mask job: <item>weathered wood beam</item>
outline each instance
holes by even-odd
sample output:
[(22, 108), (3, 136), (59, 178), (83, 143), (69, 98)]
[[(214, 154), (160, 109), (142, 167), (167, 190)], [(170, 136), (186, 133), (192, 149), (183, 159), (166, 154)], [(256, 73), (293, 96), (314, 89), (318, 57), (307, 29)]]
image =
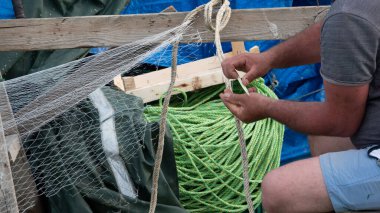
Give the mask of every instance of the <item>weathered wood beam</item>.
[[(178, 66), (176, 83), (174, 87), (179, 90), (185, 92), (193, 91), (224, 83), (221, 65), (216, 56), (214, 56)], [(142, 98), (143, 102), (146, 103), (157, 100), (166, 92), (170, 82), (171, 68), (167, 68), (158, 71), (152, 72), (134, 77), (122, 77), (113, 83), (120, 89), (124, 91), (128, 94), (134, 95)], [(229, 57), (246, 52), (243, 42), (232, 42), (233, 50), (231, 53), (226, 53), (224, 57)], [(250, 49), (250, 53), (259, 53), (259, 49), (257, 46)], [(180, 92), (176, 90), (172, 94), (177, 94)]]
[[(162, 13), (157, 14), (102, 16), (53, 18), (36, 19), (0, 20), (0, 51), (13, 51), (18, 50), (23, 51), (53, 49), (58, 49), (92, 47), (109, 47), (118, 46), (144, 38), (167, 30), (179, 25), (183, 20), (187, 13)], [(245, 10), (235, 10), (228, 25), (221, 34), (223, 41), (269, 40), (276, 39), (285, 39), (301, 31), (321, 18), (327, 13), (330, 7), (296, 7), (292, 8), (253, 9)], [(202, 15), (194, 25), (195, 28), (190, 33), (198, 32), (202, 39), (202, 42), (212, 42), (214, 38), (213, 34), (206, 29)], [(184, 36), (184, 42), (193, 42), (191, 36)]]
[(1, 117), (1, 112), (0, 115), (0, 176), (1, 174), (0, 183), (0, 201), (1, 199), (0, 210), (1, 212), (12, 213), (18, 213), (19, 211), (16, 197), (15, 186), (13, 180), (11, 168), (6, 144), (5, 137), (3, 129), (3, 125)]
[[(7, 194), (8, 204), (15, 203), (10, 207), (15, 208), (14, 212), (23, 212), (28, 208), (34, 206), (38, 194), (30, 166), (27, 159), (26, 153), (21, 144), (21, 140), (19, 134), (7, 93), (6, 88), (4, 83), (0, 83), (0, 148), (1, 154), (0, 161), (3, 163), (1, 168), (0, 174), (5, 176), (9, 183), (5, 183), (0, 180), (0, 189), (2, 189), (4, 184), (8, 184), (8, 191), (12, 189), (12, 194)], [(8, 163), (11, 170), (11, 174), (4, 173), (4, 168), (8, 166), (4, 163)], [(2, 148), (4, 141), (6, 146)], [(0, 201), (5, 199), (2, 199), (0, 194)], [(0, 209), (0, 213), (5, 211)], [(13, 200), (17, 198), (17, 202)], [(2, 204), (0, 204), (1, 209)]]

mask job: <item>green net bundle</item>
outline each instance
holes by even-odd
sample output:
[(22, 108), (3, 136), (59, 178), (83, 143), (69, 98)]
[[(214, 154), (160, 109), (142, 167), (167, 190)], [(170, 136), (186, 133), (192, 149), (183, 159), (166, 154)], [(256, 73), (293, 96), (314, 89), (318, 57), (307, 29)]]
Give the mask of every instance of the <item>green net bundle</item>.
[[(168, 121), (173, 137), (175, 155), (179, 179), (180, 199), (183, 207), (191, 212), (244, 212), (247, 208), (243, 187), (241, 154), (238, 136), (233, 116), (220, 100), (218, 95), (225, 89), (224, 85), (219, 85), (196, 92), (176, 96), (170, 106), (168, 114)], [(283, 125), (271, 119), (266, 119), (253, 123), (243, 125), (247, 146), (249, 165), (251, 193), (256, 207), (261, 203), (261, 195), (260, 184), (265, 174), (271, 170), (279, 166), (284, 130)], [(158, 103), (157, 106), (146, 106), (145, 115), (150, 122), (159, 120), (162, 107)], [(250, 85), (257, 88), (257, 92), (273, 98), (277, 98), (273, 91), (266, 87), (263, 80), (259, 79)], [(239, 85), (234, 85), (234, 92), (239, 92)]]

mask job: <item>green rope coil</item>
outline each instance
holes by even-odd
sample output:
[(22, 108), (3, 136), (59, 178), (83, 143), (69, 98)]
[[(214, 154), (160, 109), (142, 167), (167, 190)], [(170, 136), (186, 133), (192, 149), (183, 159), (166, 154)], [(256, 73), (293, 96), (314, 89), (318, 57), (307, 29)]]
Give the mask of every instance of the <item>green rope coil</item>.
[[(245, 197), (243, 190), (242, 166), (237, 132), (233, 116), (220, 100), (218, 94), (224, 90), (224, 85), (211, 87), (200, 91), (192, 93), (186, 96), (187, 102), (174, 101), (169, 109), (168, 116), (168, 123), (173, 134), (175, 155), (179, 179), (180, 199), (183, 207), (191, 212), (244, 212), (247, 208)], [(261, 203), (261, 195), (260, 184), (265, 174), (271, 170), (279, 166), (284, 130), (283, 125), (271, 119), (266, 119), (254, 123), (242, 125), (246, 136), (249, 165), (251, 193), (256, 207)], [(256, 87), (258, 93), (274, 98), (277, 98), (273, 91), (266, 87), (262, 79), (253, 82), (250, 86)], [(158, 121), (162, 107), (158, 106), (147, 106), (145, 112), (146, 118), (150, 121)], [(238, 90), (238, 86), (234, 86), (234, 90)]]

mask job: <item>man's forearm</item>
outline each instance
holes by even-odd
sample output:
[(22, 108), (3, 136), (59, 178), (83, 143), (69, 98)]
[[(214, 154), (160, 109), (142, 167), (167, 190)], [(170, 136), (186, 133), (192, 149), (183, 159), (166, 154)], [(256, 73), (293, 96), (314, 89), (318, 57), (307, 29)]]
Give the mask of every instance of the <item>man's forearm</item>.
[(267, 51), (263, 53), (270, 61), (272, 68), (283, 68), (300, 65), (316, 63), (320, 62), (320, 37), (322, 22), (320, 22), (315, 24), (298, 34), (284, 42), (283, 42)]
[(342, 110), (331, 110), (326, 103), (320, 102), (296, 102), (280, 100), (275, 100), (271, 99), (266, 107), (267, 116), (280, 122), (297, 131), (307, 134), (316, 135), (337, 136), (347, 137), (353, 135), (357, 128), (357, 125), (346, 125), (349, 124), (358, 123), (355, 121), (350, 121), (350, 117), (343, 114)]

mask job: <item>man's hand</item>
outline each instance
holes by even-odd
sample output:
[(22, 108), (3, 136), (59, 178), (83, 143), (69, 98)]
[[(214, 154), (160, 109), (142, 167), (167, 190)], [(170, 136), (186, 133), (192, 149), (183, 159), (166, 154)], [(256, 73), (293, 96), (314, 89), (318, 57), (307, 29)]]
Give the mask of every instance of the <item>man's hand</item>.
[(236, 70), (248, 73), (243, 78), (243, 83), (246, 85), (255, 79), (264, 76), (271, 68), (283, 68), (300, 65), (309, 64), (320, 62), (320, 35), (323, 21), (322, 21), (311, 26), (302, 32), (284, 42), (283, 42), (267, 51), (260, 54), (247, 53), (225, 59), (222, 65), (223, 72), (227, 78), (236, 79), (239, 77)]
[(271, 99), (255, 92), (255, 90), (251, 87), (249, 95), (245, 94), (234, 94), (229, 90), (225, 90), (220, 96), (222, 100), (228, 109), (238, 118), (242, 121), (246, 123), (254, 122), (268, 117), (266, 111), (266, 107), (271, 100)]
[(359, 127), (365, 112), (368, 93), (369, 88), (369, 84), (356, 86), (344, 86), (334, 85), (325, 81), (326, 102), (300, 102), (272, 99), (254, 92), (251, 90), (249, 95), (243, 95), (233, 94), (228, 89), (220, 96), (224, 103), (234, 115), (244, 122), (252, 122), (267, 118), (271, 118), (295, 130), (306, 134), (345, 137), (350, 137), (356, 132)]
[(246, 75), (242, 78), (244, 85), (247, 85), (255, 79), (263, 76), (272, 68), (270, 62), (270, 58), (265, 54), (246, 53), (225, 59), (222, 64), (222, 68), (225, 76), (231, 79), (237, 79), (239, 76), (236, 70), (246, 72)]

